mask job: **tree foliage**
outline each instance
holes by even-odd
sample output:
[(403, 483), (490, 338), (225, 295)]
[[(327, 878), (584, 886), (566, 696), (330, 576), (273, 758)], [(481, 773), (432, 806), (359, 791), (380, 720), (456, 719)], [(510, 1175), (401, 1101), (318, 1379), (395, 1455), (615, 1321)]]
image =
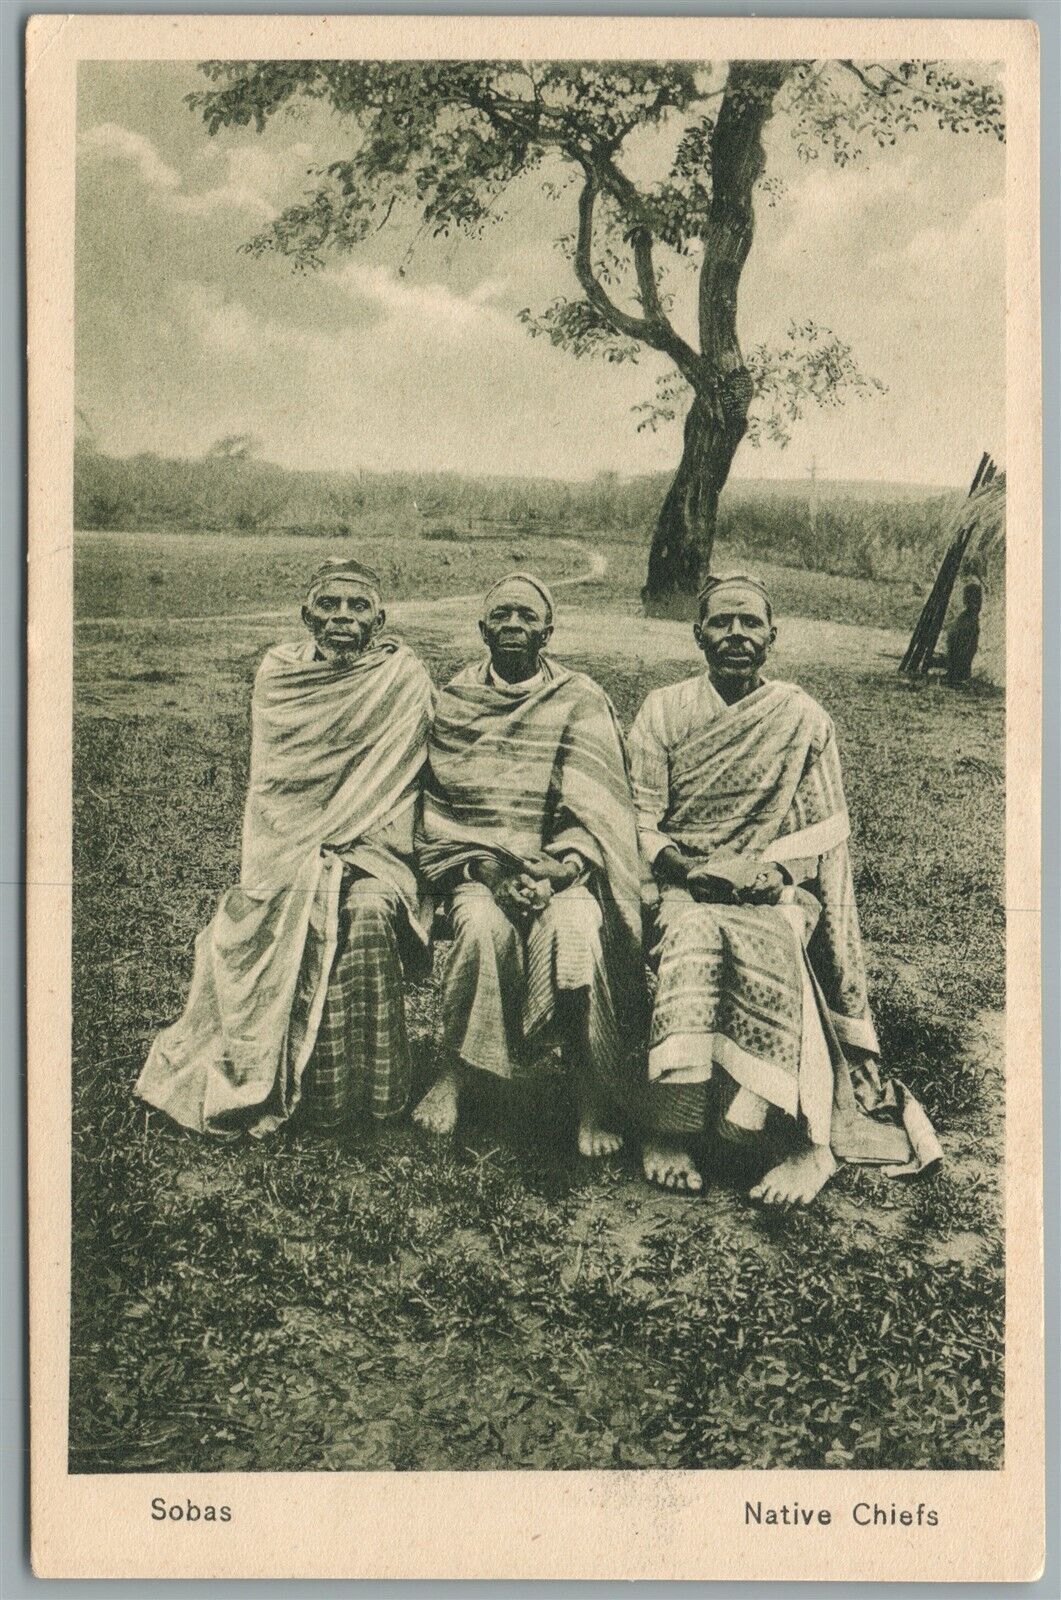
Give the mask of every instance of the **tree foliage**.
[[(264, 127), (273, 118), (318, 103), (342, 118), (353, 134), (343, 158), (311, 171), (312, 187), (246, 245), (251, 252), (278, 251), (300, 268), (319, 267), (332, 253), (354, 249), (397, 215), (416, 215), (422, 235), (476, 237), (503, 217), (514, 182), (535, 174), (546, 193), (573, 208), (573, 223), (556, 241), (569, 257), (577, 293), (520, 314), (529, 332), (579, 356), (633, 362), (646, 347), (672, 364), (654, 401), (641, 408), (641, 427), (674, 417), (688, 394), (683, 467), (660, 521), (670, 520), (669, 546), (694, 523), (707, 553), (720, 489), (742, 437), (784, 440), (807, 404), (831, 404), (875, 386), (860, 373), (848, 343), (812, 322), (795, 323), (778, 349), (757, 346), (745, 357), (737, 335), (737, 291), (754, 232), (755, 199), (771, 199), (777, 183), (765, 170), (764, 128), (783, 116), (802, 160), (848, 165), (925, 127), (1004, 139), (1003, 95), (990, 70), (971, 73), (943, 63), (825, 60), (701, 62), (345, 61), (206, 62), (212, 87), (188, 97), (212, 133), (227, 127)], [(671, 286), (683, 266), (694, 284), (695, 319), (674, 319)]]
[(243, 461), (250, 460), (259, 453), (260, 442), (255, 435), (247, 433), (237, 433), (224, 436), (215, 441), (206, 452), (206, 459), (212, 460)]

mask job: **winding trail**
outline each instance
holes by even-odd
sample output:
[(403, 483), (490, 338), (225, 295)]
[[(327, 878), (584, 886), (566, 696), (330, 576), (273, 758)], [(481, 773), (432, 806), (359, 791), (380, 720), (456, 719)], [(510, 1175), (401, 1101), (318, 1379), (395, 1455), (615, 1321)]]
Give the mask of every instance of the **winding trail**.
[[(280, 610), (256, 611), (230, 614), (182, 615), (162, 615), (148, 619), (123, 616), (74, 617), (75, 627), (97, 627), (134, 628), (146, 625), (190, 626), (223, 623), (252, 623), (270, 621), (292, 621), (295, 615), (293, 607)], [(557, 540), (558, 547), (582, 554), (589, 564), (585, 572), (549, 581), (551, 590), (567, 589), (597, 580), (605, 575), (608, 569), (608, 558), (600, 552), (590, 551), (580, 540)], [(418, 615), (455, 608), (465, 609), (469, 604), (478, 604), (481, 594), (445, 595), (429, 600), (397, 600), (388, 603), (388, 611), (396, 618), (414, 612)]]
[[(584, 662), (596, 656), (620, 656), (639, 661), (688, 660), (691, 671), (699, 659), (688, 622), (645, 617), (629, 607), (578, 606), (577, 589), (606, 577), (609, 567), (607, 555), (589, 548), (583, 541), (571, 539), (557, 544), (586, 558), (584, 572), (550, 581), (550, 587), (571, 597), (560, 610), (552, 645), (556, 655), (575, 657)], [(843, 667), (892, 657), (897, 663), (907, 642), (904, 632), (858, 624), (794, 617), (779, 622), (779, 637), (771, 657), (781, 674), (806, 663)], [(475, 648), (479, 642), (475, 627), (481, 593), (392, 601), (386, 609), (398, 633), (449, 633)], [(297, 609), (189, 616), (75, 618), (75, 627), (128, 631), (218, 626), (222, 624), (254, 630), (269, 624), (299, 625)], [(96, 642), (83, 637), (78, 650), (91, 649)]]

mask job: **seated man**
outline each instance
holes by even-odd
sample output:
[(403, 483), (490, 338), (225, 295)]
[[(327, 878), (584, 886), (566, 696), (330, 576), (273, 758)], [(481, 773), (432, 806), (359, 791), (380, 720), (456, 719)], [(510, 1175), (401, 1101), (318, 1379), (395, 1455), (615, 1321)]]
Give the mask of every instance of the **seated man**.
[(410, 1091), (410, 1064), (402, 995), (403, 965), (427, 964), (429, 917), (421, 904), (413, 867), (414, 830), (433, 692), (425, 668), (404, 645), (380, 637), (385, 618), (377, 575), (351, 559), (326, 562), (312, 578), (301, 614), (311, 638), (275, 646), (265, 654), (254, 685), (249, 789), (244, 816), (240, 886), (224, 894), (214, 919), (198, 937), (190, 995), (183, 1017), (156, 1037), (135, 1092), (188, 1128), (220, 1134), (271, 1132), (303, 1102), (310, 1121), (324, 1131), (349, 1132), (361, 1119), (389, 1117), (404, 1109)]
[(983, 601), (983, 592), (978, 582), (972, 581), (965, 584), (963, 592), (963, 609), (947, 630), (946, 675), (948, 685), (954, 687), (967, 685), (971, 679), (973, 662), (979, 646), (980, 628), (980, 618)]
[(596, 683), (541, 654), (553, 630), (554, 604), (544, 583), (519, 572), (497, 583), (485, 598), (480, 628), (489, 658), (460, 672), (440, 695), (431, 736), (418, 862), (427, 880), (446, 896), (453, 935), (442, 986), (444, 1070), (413, 1115), (428, 1132), (447, 1135), (456, 1125), (460, 1095), (475, 1070), (507, 1079), (529, 1047), (558, 1043), (575, 1080), (579, 1109), (578, 1149), (589, 1157), (617, 1150), (621, 1138), (606, 1125), (606, 1103), (623, 1098), (618, 1069), (622, 1046), (643, 1007), (637, 832), (621, 734), (610, 702)]
[(849, 827), (833, 726), (824, 710), (793, 684), (765, 682), (760, 673), (776, 635), (767, 593), (758, 582), (742, 576), (709, 580), (700, 597), (700, 620), (693, 631), (707, 661), (706, 673), (649, 694), (630, 734), (630, 753), (642, 848), (660, 890), (656, 915), (658, 984), (650, 1030), (648, 1107), (652, 1134), (643, 1154), (646, 1177), (670, 1189), (699, 1190), (703, 1182), (688, 1142), (707, 1131), (707, 1081), (721, 1068), (724, 1107), (716, 1131), (754, 1159), (765, 1144), (770, 1107), (788, 1115), (790, 1153), (750, 1190), (766, 1203), (809, 1203), (845, 1158), (914, 1171), (939, 1159), (940, 1151), (924, 1115), (901, 1086), (882, 1085), (877, 1069), (878, 1046), (869, 1008), (847, 839)]

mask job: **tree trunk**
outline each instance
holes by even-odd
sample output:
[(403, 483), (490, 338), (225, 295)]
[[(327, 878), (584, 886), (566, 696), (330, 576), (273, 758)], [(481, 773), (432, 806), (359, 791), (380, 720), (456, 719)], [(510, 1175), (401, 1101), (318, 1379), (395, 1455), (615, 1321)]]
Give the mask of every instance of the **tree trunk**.
[(792, 65), (783, 61), (732, 62), (711, 142), (712, 195), (703, 235), (704, 259), (699, 288), (700, 361), (693, 382), (694, 398), (686, 420), (682, 460), (662, 506), (650, 553), (645, 599), (654, 599), (678, 592), (694, 593), (709, 569), (716, 527), (719, 496), (744, 433), (753, 391), (736, 332), (738, 285), (752, 242), (754, 228), (753, 189), (764, 167), (763, 130), (773, 111), (774, 100)]
[(656, 599), (680, 592), (695, 594), (710, 568), (716, 529), (719, 499), (737, 448), (745, 432), (751, 395), (751, 382), (743, 368), (720, 385), (710, 385), (696, 392), (685, 422), (683, 455), (661, 508), (650, 551), (644, 598)]

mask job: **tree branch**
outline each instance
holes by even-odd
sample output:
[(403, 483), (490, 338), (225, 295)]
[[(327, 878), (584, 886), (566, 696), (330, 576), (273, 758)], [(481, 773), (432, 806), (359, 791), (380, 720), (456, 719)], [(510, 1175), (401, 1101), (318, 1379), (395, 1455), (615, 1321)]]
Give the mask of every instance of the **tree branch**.
[(630, 238), (639, 293), (645, 317), (651, 321), (663, 324), (668, 323), (659, 298), (653, 258), (653, 239), (648, 227), (638, 226), (632, 231)]
[(660, 300), (653, 258), (654, 240), (648, 217), (648, 204), (636, 186), (617, 165), (611, 155), (597, 148), (583, 166), (593, 177), (599, 188), (607, 191), (632, 223), (629, 236), (647, 333), (640, 336), (648, 343), (670, 357), (688, 378), (698, 368), (698, 354), (678, 333), (669, 320)]
[(791, 71), (792, 62), (776, 61), (731, 62), (728, 72), (726, 91), (711, 137), (712, 194), (703, 238), (704, 258), (699, 290), (699, 328), (701, 349), (712, 371), (738, 373), (743, 365), (737, 331), (737, 296), (741, 275), (751, 246), (754, 229), (754, 190), (766, 164), (762, 132), (773, 114), (774, 99)]
[(587, 299), (597, 312), (620, 332), (670, 356), (685, 376), (696, 373), (699, 364), (696, 352), (682, 340), (667, 320), (660, 306), (652, 258), (652, 240), (648, 227), (636, 227), (631, 237), (642, 303), (646, 315), (640, 318), (624, 311), (614, 303), (593, 270), (592, 249), (595, 202), (601, 188), (596, 173), (586, 165), (584, 169), (586, 174), (578, 205), (578, 231), (573, 259), (576, 276)]
[[(866, 90), (879, 98), (887, 95), (888, 91), (886, 86), (874, 83), (852, 60), (842, 59), (838, 64), (854, 75), (859, 80)], [(895, 83), (902, 83), (891, 73), (887, 74)]]
[(615, 305), (594, 272), (592, 262), (592, 245), (595, 204), (599, 188), (595, 175), (588, 170), (578, 204), (578, 229), (573, 260), (576, 276), (586, 297), (598, 312), (617, 329), (628, 336), (643, 342), (649, 342), (650, 329), (647, 321), (628, 314)]

